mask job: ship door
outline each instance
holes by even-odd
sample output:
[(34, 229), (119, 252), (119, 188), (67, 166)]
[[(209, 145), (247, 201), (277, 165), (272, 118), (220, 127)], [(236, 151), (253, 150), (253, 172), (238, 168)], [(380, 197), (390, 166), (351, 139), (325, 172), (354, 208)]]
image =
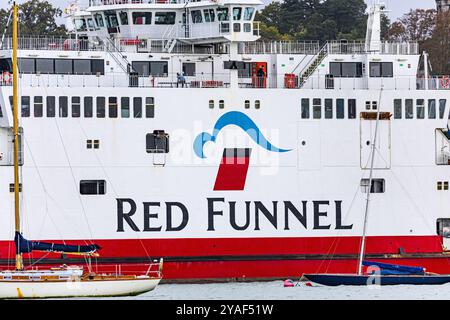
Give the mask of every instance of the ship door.
[[(0, 166), (10, 166), (14, 165), (14, 136), (12, 128), (6, 128), (2, 127), (0, 130)], [(23, 142), (21, 137), (22, 135), (22, 128), (19, 128), (19, 165), (23, 165)]]
[(207, 81), (210, 80), (214, 80), (213, 61), (199, 61), (195, 63), (195, 73), (198, 79), (199, 78)]
[[(378, 123), (378, 131), (376, 140), (374, 164), (373, 169), (389, 169), (391, 166), (391, 122), (390, 120), (391, 114), (387, 112), (380, 112), (380, 119)], [(376, 119), (377, 112), (361, 112), (360, 129), (360, 164), (362, 169), (371, 169), (371, 158), (372, 144), (374, 140), (377, 122)]]
[(298, 168), (305, 171), (312, 170), (319, 170), (321, 163), (321, 147), (320, 126), (320, 122), (316, 121), (300, 121), (298, 125)]

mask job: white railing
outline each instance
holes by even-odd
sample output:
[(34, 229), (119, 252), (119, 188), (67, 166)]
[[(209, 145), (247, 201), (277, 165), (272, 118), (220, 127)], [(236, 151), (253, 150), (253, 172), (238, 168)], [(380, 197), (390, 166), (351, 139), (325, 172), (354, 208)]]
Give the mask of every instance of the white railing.
[(327, 43), (328, 49), (328, 54), (354, 54), (377, 53), (381, 54), (402, 55), (415, 55), (419, 54), (419, 44), (416, 42), (406, 42), (402, 43), (398, 42), (381, 42), (379, 51), (372, 52), (367, 50), (365, 42), (355, 42), (335, 41), (331, 41)]
[(317, 54), (320, 49), (319, 42), (307, 41), (289, 42), (291, 41), (274, 41), (270, 42), (259, 41), (255, 42), (245, 42), (239, 43), (238, 48), (238, 52), (241, 54), (300, 54), (313, 55)]
[(83, 1), (90, 6), (112, 5), (134, 4), (183, 4), (191, 1), (189, 0), (91, 0), (87, 1)]

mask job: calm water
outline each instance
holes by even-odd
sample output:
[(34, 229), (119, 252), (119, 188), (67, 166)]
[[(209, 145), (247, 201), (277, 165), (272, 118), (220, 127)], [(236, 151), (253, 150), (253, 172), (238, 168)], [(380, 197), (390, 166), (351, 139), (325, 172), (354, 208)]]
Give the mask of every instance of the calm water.
[(341, 299), (347, 300), (351, 299), (356, 300), (362, 299), (367, 300), (401, 300), (405, 299), (409, 300), (414, 299), (426, 300), (431, 299), (446, 300), (450, 300), (450, 284), (438, 286), (395, 286), (371, 288), (365, 287), (310, 287), (300, 286), (289, 288), (283, 288), (283, 281), (273, 281), (271, 282), (239, 283), (203, 284), (164, 284), (160, 285), (152, 292), (135, 297), (124, 299), (175, 300), (197, 300), (208, 299), (243, 300), (315, 300), (322, 299), (326, 300)]

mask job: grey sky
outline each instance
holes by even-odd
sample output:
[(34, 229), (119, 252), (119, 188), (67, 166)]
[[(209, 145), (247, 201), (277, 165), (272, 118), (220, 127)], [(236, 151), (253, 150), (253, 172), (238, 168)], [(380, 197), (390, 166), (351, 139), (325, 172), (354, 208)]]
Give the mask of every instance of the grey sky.
[[(384, 0), (388, 7), (391, 11), (389, 15), (391, 20), (395, 20), (402, 15), (407, 12), (412, 8), (435, 8), (435, 0)], [(53, 4), (63, 9), (67, 7), (69, 3), (73, 2), (73, 0), (48, 0)], [(7, 3), (9, 2), (6, 0), (0, 0), (0, 7), (4, 8), (8, 6)], [(267, 4), (273, 0), (261, 0)], [(370, 3), (375, 0), (364, 0), (368, 3)], [(20, 3), (26, 0), (16, 0)], [(84, 1), (86, 0), (79, 0)]]

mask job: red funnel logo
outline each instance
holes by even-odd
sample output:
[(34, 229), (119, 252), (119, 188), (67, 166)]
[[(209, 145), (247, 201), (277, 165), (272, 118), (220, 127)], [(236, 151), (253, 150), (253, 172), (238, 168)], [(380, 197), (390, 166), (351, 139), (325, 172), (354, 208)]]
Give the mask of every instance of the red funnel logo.
[(217, 175), (214, 187), (214, 191), (240, 191), (244, 190), (248, 170), (250, 159), (251, 149), (247, 148), (226, 148), (224, 151)]

